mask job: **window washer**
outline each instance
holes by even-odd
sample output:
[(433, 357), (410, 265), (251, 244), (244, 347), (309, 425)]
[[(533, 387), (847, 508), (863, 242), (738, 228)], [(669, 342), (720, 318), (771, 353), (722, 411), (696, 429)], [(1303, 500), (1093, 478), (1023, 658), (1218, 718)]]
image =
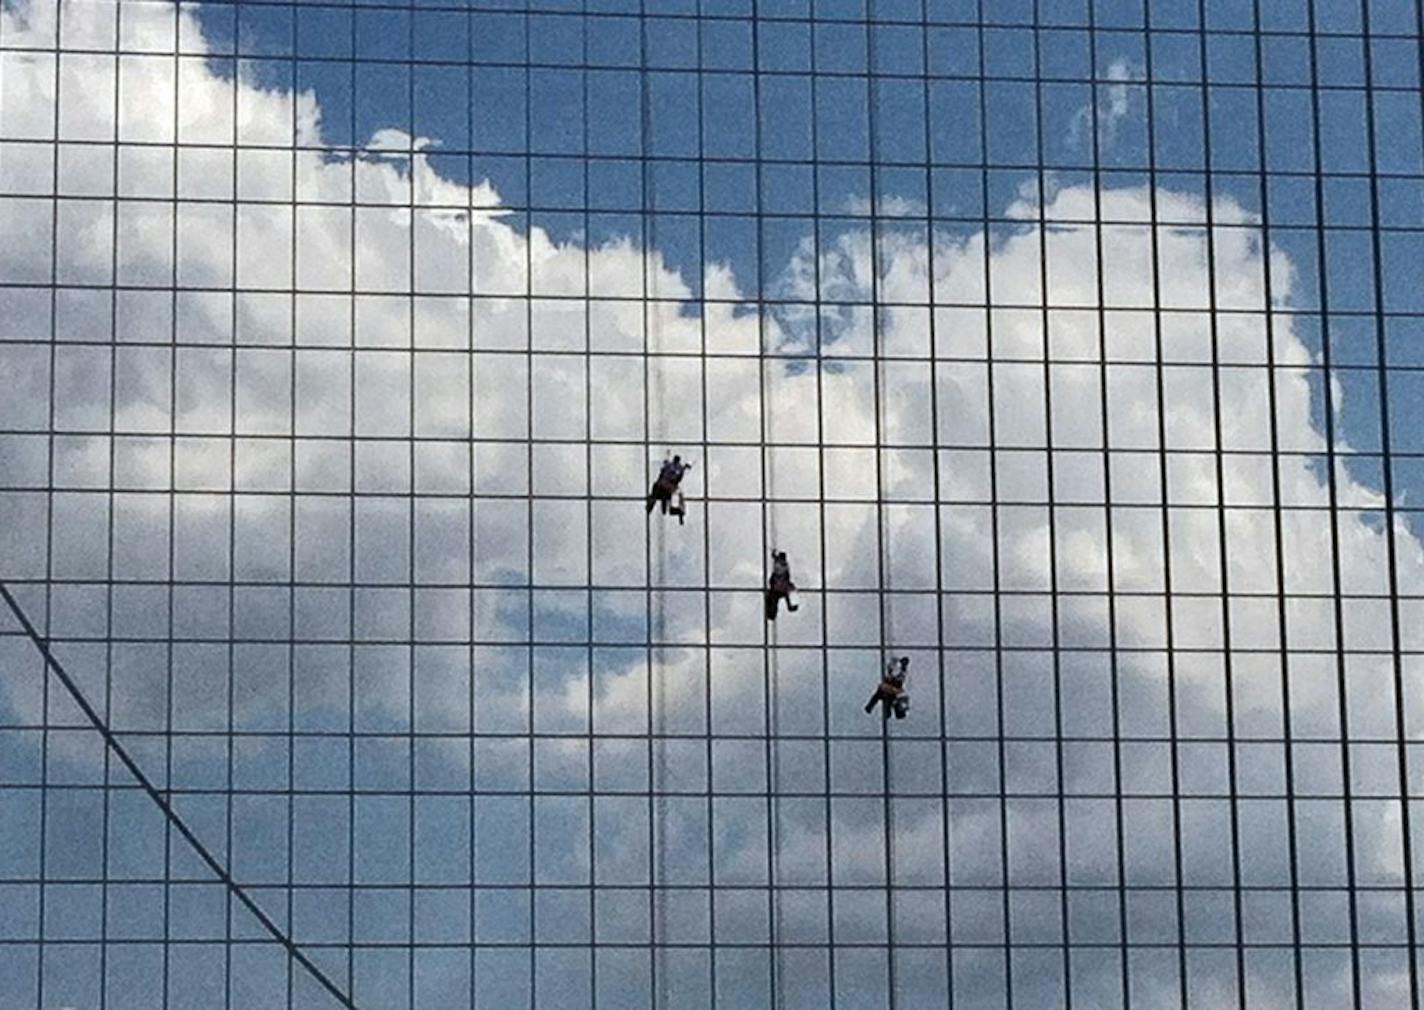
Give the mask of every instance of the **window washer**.
[(796, 588), (792, 580), (787, 556), (784, 551), (772, 550), (772, 569), (765, 596), (766, 620), (775, 621), (780, 601), (785, 599), (788, 612), (796, 612), (800, 606), (793, 602), (792, 594)]
[(888, 719), (892, 711), (897, 719), (905, 718), (909, 709), (909, 697), (905, 687), (909, 661), (908, 656), (897, 659), (891, 658), (876, 689), (865, 706), (866, 714), (870, 713), (878, 702), (882, 705), (882, 718)]
[(684, 475), (692, 466), (691, 462), (684, 463), (679, 455), (675, 455), (670, 459), (665, 459), (661, 465), (660, 471), (646, 499), (646, 510), (650, 515), (656, 505), (660, 505), (662, 514), (671, 514), (677, 517), (681, 526), (685, 521), (685, 500), (679, 488)]

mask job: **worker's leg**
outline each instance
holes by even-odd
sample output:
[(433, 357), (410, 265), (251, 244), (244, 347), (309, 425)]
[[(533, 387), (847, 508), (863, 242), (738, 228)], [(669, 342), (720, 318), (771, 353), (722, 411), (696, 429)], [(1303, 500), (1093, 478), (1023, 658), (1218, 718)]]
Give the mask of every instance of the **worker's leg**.
[(775, 621), (777, 614), (777, 603), (778, 597), (777, 593), (773, 590), (768, 589), (765, 594), (765, 616), (767, 621)]
[(872, 711), (875, 705), (880, 699), (880, 693), (877, 689), (871, 696), (864, 709), (864, 711), (868, 714)]

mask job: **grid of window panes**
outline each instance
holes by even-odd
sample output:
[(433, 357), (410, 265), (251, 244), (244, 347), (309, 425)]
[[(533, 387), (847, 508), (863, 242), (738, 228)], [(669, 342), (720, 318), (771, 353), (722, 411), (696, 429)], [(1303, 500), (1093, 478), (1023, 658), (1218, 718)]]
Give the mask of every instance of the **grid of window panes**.
[[(0, 0), (0, 990), (4, 1008), (898, 1007), (1395, 1008), (1420, 1004), (1415, 876), (1424, 703), (1424, 143), (1420, 6), (1403, 0), (235, 0)], [(689, 458), (684, 522), (643, 501), (662, 458)], [(907, 719), (865, 707), (887, 661), (909, 657)], [(775, 549), (787, 551), (800, 607), (765, 621), (763, 592)]]

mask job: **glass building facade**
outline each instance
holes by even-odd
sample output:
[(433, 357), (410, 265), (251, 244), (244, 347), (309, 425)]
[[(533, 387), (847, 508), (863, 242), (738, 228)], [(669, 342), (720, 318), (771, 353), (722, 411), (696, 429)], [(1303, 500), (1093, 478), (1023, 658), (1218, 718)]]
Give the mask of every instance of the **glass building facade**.
[[(1420, 1005), (1418, 868), (1424, 831), (1424, 142), (1420, 5), (1406, 0), (238, 0), (0, 0), (0, 1008), (204, 1008), (1113, 1008), (1391, 1010)], [(689, 458), (683, 520), (643, 505), (660, 460)], [(885, 664), (908, 657), (908, 717), (865, 710)], [(799, 607), (766, 621), (763, 594), (774, 550), (786, 551)]]

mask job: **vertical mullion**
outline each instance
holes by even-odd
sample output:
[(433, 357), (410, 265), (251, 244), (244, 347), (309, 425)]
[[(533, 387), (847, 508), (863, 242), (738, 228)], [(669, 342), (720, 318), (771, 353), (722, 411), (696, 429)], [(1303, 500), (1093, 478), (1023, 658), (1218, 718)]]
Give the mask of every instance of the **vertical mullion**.
[[(295, 467), (296, 450), (297, 390), (296, 345), (298, 341), (297, 295), (298, 243), (298, 186), (297, 167), (299, 135), (296, 88), (298, 69), (296, 58), (298, 50), (297, 12), (294, 7), (292, 14), (291, 58), (288, 62), (291, 69), (291, 129), (290, 180), (291, 220), (289, 260), (289, 309), (290, 343), (288, 388), (289, 392), (289, 466)], [(287, 865), (288, 881), (286, 927), (294, 942), (294, 902), (295, 826), (293, 813), (295, 802), (295, 797), (289, 803), (289, 839)], [(287, 650), (289, 661), (289, 728), (295, 732), (295, 644), (289, 644)], [(289, 578), (295, 583), (296, 536), (295, 508), (291, 508), (288, 515)], [(296, 636), (295, 586), (287, 594), (287, 635)], [(288, 760), (289, 786), (295, 783), (295, 761)], [(293, 958), (287, 959), (289, 973), (295, 978)], [(230, 565), (228, 579), (236, 580), (236, 571)], [(289, 989), (289, 1000), (296, 998)], [(237, 265), (234, 261), (234, 284)]]
[(465, 153), (468, 183), (472, 190), (466, 194), (467, 216), (465, 277), (467, 316), (467, 387), (466, 391), (469, 445), (467, 453), (469, 510), (467, 518), (468, 552), (468, 595), (465, 601), (467, 621), (469, 676), (466, 689), (469, 738), (467, 748), (469, 787), (468, 805), (470, 829), (468, 861), (469, 885), (469, 1002), (473, 1007), (479, 982), (477, 937), (478, 915), (477, 859), (478, 809), (476, 793), (477, 715), (475, 707), (476, 633), (475, 621), (478, 565), (477, 478), (478, 429), (475, 408), (477, 389), (475, 318), (478, 304), (475, 287), (475, 237), (476, 217), (473, 194), (475, 184), (474, 69), (474, 9), (466, 7), (465, 11), (466, 141), (469, 150)]
[(929, 346), (928, 350), (933, 488), (936, 633), (935, 668), (938, 691), (936, 720), (939, 726), (937, 748), (939, 752), (941, 801), (940, 834), (944, 902), (946, 1003), (951, 1009), (954, 1004), (954, 968), (952, 900), (948, 794), (949, 786), (948, 748), (948, 727), (946, 722), (944, 602), (941, 595), (944, 587), (940, 452), (939, 378), (937, 368), (939, 350), (936, 303), (937, 284), (935, 223), (934, 146), (930, 122), (932, 95), (930, 84), (930, 0), (921, 0), (920, 13), (922, 78), (925, 119), (923, 138), (925, 162), (927, 299)]
[(1315, 208), (1317, 216), (1316, 247), (1320, 291), (1322, 388), (1324, 404), (1323, 417), (1328, 491), (1337, 696), (1343, 793), (1342, 804), (1343, 843), (1349, 905), (1352, 1005), (1357, 1008), (1361, 1006), (1358, 961), (1358, 916), (1356, 889), (1352, 791), (1352, 769), (1348, 707), (1347, 661), (1344, 640), (1343, 583), (1340, 550), (1340, 520), (1335, 425), (1335, 396), (1333, 386), (1332, 342), (1328, 253), (1324, 223), (1324, 159), (1320, 133), (1321, 127), (1319, 62), (1313, 5), (1307, 8), (1310, 41), (1311, 95)]
[[(706, 231), (706, 165), (705, 82), (702, 23), (700, 19), (702, 0), (699, 0), (697, 32), (698, 240), (698, 260), (702, 283), (698, 285), (703, 300), (699, 314), (699, 339), (701, 394), (701, 457), (703, 472), (702, 550), (703, 554), (703, 617), (707, 640), (703, 650), (703, 739), (706, 768), (705, 800), (707, 816), (707, 903), (709, 919), (708, 946), (709, 1005), (715, 1010), (717, 1003), (717, 961), (715, 883), (716, 868), (715, 811), (711, 778), (713, 766), (712, 726), (713, 694), (711, 685), (713, 673), (711, 585), (711, 462), (709, 445), (707, 319), (708, 302), (705, 282), (707, 246)], [(760, 27), (754, 19), (750, 27), (755, 36)]]
[[(526, 726), (528, 755), (525, 786), (528, 791), (527, 855), (529, 879), (529, 990), (531, 1006), (538, 1006), (536, 882), (535, 862), (537, 854), (535, 828), (538, 813), (534, 793), (534, 780), (536, 756), (534, 731), (535, 663), (535, 610), (536, 604), (534, 547), (535, 525), (534, 444), (534, 376), (535, 366), (533, 320), (533, 256), (534, 214), (532, 208), (526, 210), (525, 275), (526, 290), (524, 298), (526, 345), (526, 492), (528, 496), (526, 516), (526, 575), (528, 586), (526, 625), (527, 643), (526, 683), (528, 710)], [(532, 20), (530, 8), (526, 7), (522, 19), (525, 56), (523, 97), (525, 146), (523, 190), (527, 200), (532, 191), (532, 58), (530, 54)]]
[[(661, 620), (654, 620), (653, 543), (656, 516), (650, 511), (645, 516), (644, 573), (645, 626), (647, 630), (646, 664), (646, 739), (648, 850), (649, 983), (650, 1002), (655, 1010), (664, 1010), (661, 995), (665, 923), (660, 918), (659, 813), (663, 784), (658, 775), (656, 732), (663, 730), (657, 719), (659, 677), (653, 672), (662, 660), (661, 644), (665, 634)], [(652, 449), (653, 384), (661, 381), (653, 375), (651, 329), (655, 311), (650, 305), (650, 262), (653, 237), (653, 195), (651, 130), (653, 125), (646, 0), (638, 0), (639, 47), (639, 92), (640, 296), (643, 378), (642, 402), (644, 466), (655, 458)], [(658, 574), (662, 576), (662, 530), (658, 528)], [(662, 590), (659, 585), (656, 611), (660, 618), (663, 613)]]
[[(1265, 93), (1261, 20), (1262, 0), (1253, 0), (1253, 54), (1256, 67), (1255, 94), (1255, 124), (1260, 157), (1258, 194), (1262, 228), (1261, 249), (1263, 273), (1262, 299), (1265, 316), (1265, 329), (1273, 515), (1274, 565), (1277, 608), (1276, 620), (1281, 691), (1287, 842), (1289, 869), (1292, 974), (1295, 1010), (1304, 1010), (1298, 859), (1299, 852), (1296, 820), (1294, 815), (1295, 775), (1288, 646), (1290, 638), (1284, 550), (1283, 497), (1280, 456), (1275, 317), (1270, 202), (1266, 156), (1266, 136)], [(1244, 943), (1246, 938), (1238, 936), (1237, 943)]]
[(592, 587), (595, 577), (593, 476), (594, 471), (592, 405), (593, 392), (592, 375), (593, 365), (591, 319), (591, 237), (589, 131), (588, 117), (589, 101), (589, 0), (581, 0), (581, 94), (584, 113), (581, 126), (581, 175), (584, 247), (583, 254), (584, 419), (586, 558), (586, 571), (589, 582), (586, 622), (586, 683), (585, 690), (586, 716), (584, 756), (588, 785), (588, 836), (586, 848), (589, 869), (588, 908), (590, 930), (588, 961), (592, 1010), (598, 1007), (597, 965), (598, 955), (597, 937), (592, 932), (597, 921), (594, 889), (596, 816), (593, 726), (595, 704), (594, 681), (594, 621), (595, 591)]
[[(1367, 159), (1369, 178), (1374, 307), (1382, 467), (1391, 639), (1391, 661), (1393, 677), (1396, 757), (1400, 803), (1402, 863), (1411, 1003), (1418, 1007), (1420, 996), (1416, 942), (1418, 928), (1416, 924), (1407, 735), (1401, 650), (1402, 644), (1396, 535), (1406, 527), (1401, 520), (1397, 531), (1393, 473), (1388, 357), (1385, 321), (1384, 277), (1383, 273), (1376, 120), (1372, 74), (1371, 3), (1362, 5), (1362, 38)], [(1420, 8), (1416, 2), (1416, 19)]]
[[(1109, 671), (1112, 684), (1111, 720), (1112, 724), (1114, 845), (1116, 860), (1120, 969), (1124, 1003), (1130, 1005), (1131, 997), (1126, 922), (1126, 896), (1128, 889), (1125, 852), (1126, 833), (1123, 797), (1122, 727), (1117, 608), (1117, 594), (1113, 523), (1114, 511), (1110, 411), (1106, 292), (1104, 281), (1103, 182), (1097, 75), (1097, 28), (1093, 5), (1087, 6), (1090, 81), (1089, 122), (1093, 200), (1092, 227), (1099, 384), (1099, 401), (1103, 470)], [(1160, 282), (1154, 258), (1153, 307), (1159, 303)], [(1152, 232), (1155, 240), (1155, 180), (1149, 175), (1149, 190), (1153, 204)], [(1158, 440), (1162, 460), (1165, 528), (1165, 475), (1166, 467), (1165, 444)], [(1163, 607), (1169, 613), (1170, 586), (1164, 584)], [(1182, 898), (1180, 875), (1176, 879), (1179, 908)], [(1181, 1006), (1188, 1006), (1184, 987)], [(1157, 360), (1160, 380), (1160, 353)]]
[[(286, 59), (291, 73), (291, 109), (289, 123), (290, 133), (292, 190), (289, 197), (292, 202), (291, 247), (289, 251), (289, 322), (291, 329), (288, 339), (290, 346), (289, 409), (287, 437), (294, 450), (289, 453), (289, 471), (295, 493), (296, 391), (295, 347), (296, 335), (295, 294), (297, 276), (296, 241), (296, 149), (298, 133), (295, 86), (297, 73), (296, 54), (296, 13), (294, 8), (292, 22), (291, 56)], [(286, 645), (287, 665), (287, 726), (286, 799), (287, 815), (284, 907), (288, 931), (294, 923), (295, 867), (296, 761), (296, 645), (290, 642)], [(289, 511), (288, 556), (294, 582), (296, 549), (295, 508)], [(287, 978), (287, 1009), (293, 1010), (295, 1003), (295, 966), (289, 957), (286, 962)], [(295, 592), (288, 599), (288, 635), (295, 635)], [(233, 280), (235, 288), (239, 284), (238, 263), (234, 261)], [(241, 22), (241, 5), (234, 9), (234, 24)], [(240, 70), (235, 76), (234, 88), (240, 88)], [(234, 189), (239, 191), (239, 176), (234, 174)], [(235, 579), (235, 573), (229, 570), (229, 579)], [(238, 335), (234, 330), (233, 338), (235, 347)], [(234, 232), (238, 232), (238, 224), (235, 218)]]
[[(348, 378), (349, 390), (348, 482), (352, 491), (348, 512), (348, 542), (347, 647), (348, 665), (347, 688), (347, 781), (349, 792), (347, 800), (347, 952), (348, 992), (353, 1000), (357, 999), (355, 908), (356, 886), (356, 824), (358, 812), (356, 789), (356, 652), (355, 641), (356, 617), (357, 498), (356, 493), (357, 456), (358, 366), (356, 330), (359, 309), (357, 261), (357, 200), (360, 160), (354, 149), (351, 153), (350, 202), (348, 224), (350, 299)], [(356, 143), (356, 121), (358, 14), (353, 3), (350, 20), (351, 57), (349, 87), (352, 95), (350, 133), (352, 145)], [(294, 450), (292, 454), (292, 476), (293, 516), (298, 501)]]
[[(1058, 845), (1059, 925), (1062, 944), (1063, 999), (1066, 1010), (1073, 1010), (1073, 997), (1069, 899), (1067, 875), (1067, 823), (1064, 778), (1064, 740), (1059, 588), (1057, 568), (1056, 510), (1052, 356), (1049, 337), (1051, 290), (1047, 241), (1047, 217), (1044, 154), (1040, 1), (1035, 0), (1033, 14), (1034, 102), (1038, 257), (1045, 434), (1046, 523), (1050, 605), (1050, 635), (1052, 654), (1052, 686), (1055, 734), (1055, 774)], [(1121, 907), (1123, 891), (1119, 888), (1119, 903)]]
[[(56, 416), (56, 372), (58, 361), (58, 239), (60, 211), (59, 143), (63, 69), (61, 47), (64, 5), (55, 4), (54, 106), (51, 123), (55, 151), (52, 161), (52, 182), (49, 263), (49, 344), (47, 384), (47, 444), (45, 490), (45, 555), (43, 633), (46, 643), (51, 639), (54, 575)], [(50, 725), (50, 672), (43, 664), (40, 669), (41, 733), (38, 862), (39, 879), (37, 921), (39, 929), (36, 962), (36, 1010), (45, 1008), (45, 951), (47, 939), (46, 923), (48, 876), (47, 870)], [(117, 96), (120, 77), (117, 53), (114, 57), (114, 89)], [(114, 219), (118, 216), (118, 184), (116, 170), (112, 181), (115, 196)], [(116, 153), (118, 137), (116, 117), (115, 128)], [(118, 26), (116, 22), (115, 43), (116, 51)], [(116, 274), (109, 283), (117, 283)], [(166, 901), (165, 897), (165, 937), (166, 933)]]
[[(111, 330), (109, 345), (108, 422), (108, 465), (105, 610), (105, 675), (102, 714), (112, 724), (113, 697), (115, 581), (114, 576), (115, 542), (117, 410), (117, 341)], [(110, 845), (113, 769), (111, 749), (105, 746), (103, 762), (103, 798), (101, 832), (101, 874), (99, 1010), (108, 1010), (108, 980)], [(109, 276), (110, 289), (108, 293), (110, 326), (114, 325), (118, 316), (117, 266), (118, 224), (117, 209), (121, 83), (116, 66), (114, 96), (112, 107), (113, 127), (110, 167), (114, 194), (111, 202)], [(227, 851), (231, 863), (231, 746), (228, 754)], [(231, 951), (225, 953), (225, 1007), (230, 1007)], [(115, 40), (122, 38), (122, 6), (115, 4)], [(225, 919), (225, 938), (231, 942), (231, 903), (229, 891)], [(55, 195), (58, 196), (59, 136), (55, 134)], [(56, 32), (56, 46), (62, 50), (62, 41)], [(57, 235), (58, 219), (52, 223)], [(181, 6), (174, 16), (181, 18)], [(231, 672), (231, 647), (228, 666)], [(63, 57), (56, 53), (57, 62)]]
[[(178, 340), (177, 316), (178, 253), (177, 199), (178, 195), (177, 149), (176, 145), (180, 124), (179, 115), (181, 94), (178, 70), (178, 44), (180, 20), (175, 13), (173, 32), (174, 70), (174, 96), (172, 126), (174, 144), (170, 149), (173, 180), (171, 196), (168, 202), (171, 216), (169, 234), (170, 271), (168, 280), (169, 344), (168, 392), (169, 396), (168, 470), (169, 482), (169, 523), (167, 533), (167, 611), (165, 673), (166, 677), (164, 739), (164, 797), (173, 805), (174, 661), (174, 621), (175, 611), (177, 490), (176, 447), (178, 428), (177, 402)], [(164, 835), (164, 952), (163, 1007), (167, 1007), (171, 996), (172, 890), (173, 827), (166, 824)], [(288, 971), (292, 972), (292, 961), (287, 959)]]
[(407, 784), (411, 791), (407, 806), (409, 864), (407, 868), (408, 889), (406, 902), (407, 986), (407, 1007), (415, 1007), (415, 928), (416, 918), (417, 804), (419, 789), (416, 777), (416, 745), (418, 653), (416, 642), (416, 614), (418, 601), (416, 559), (419, 547), (417, 502), (419, 495), (416, 452), (417, 436), (417, 377), (419, 360), (416, 326), (416, 246), (418, 222), (416, 208), (416, 179), (419, 154), (415, 147), (415, 34), (416, 0), (407, 0), (407, 50), (403, 67), (406, 78), (406, 104), (409, 150), (407, 165), (408, 226), (407, 267), (407, 319), (409, 348), (407, 457), (409, 496), (407, 510), (408, 592), (407, 637)]
[[(824, 310), (822, 281), (820, 232), (821, 218), (820, 169), (821, 156), (818, 111), (819, 87), (816, 36), (816, 24), (807, 25), (810, 34), (809, 71), (812, 91), (811, 140), (812, 165), (811, 170), (811, 242), (813, 278), (815, 362), (817, 418), (817, 500), (819, 547), (819, 584), (822, 588), (824, 602), (827, 579), (826, 488), (825, 458), (826, 445), (822, 314)], [(835, 870), (832, 837), (834, 818), (831, 777), (832, 762), (828, 622), (823, 603), (820, 624), (820, 653), (822, 704), (822, 786), (824, 793), (825, 828), (823, 839), (823, 852), (826, 868), (827, 989), (829, 1010), (836, 1010), (837, 1004), (834, 893)]]
[[(238, 92), (237, 55), (240, 51), (240, 18), (234, 14), (234, 71), (231, 102), (233, 131), (231, 155), (232, 187), (231, 224), (230, 269), (228, 355), (229, 505), (228, 575), (235, 583), (237, 472), (237, 332), (238, 322), (236, 284), (238, 241), (237, 214), (239, 157), (237, 148)], [(230, 869), (236, 866), (234, 855), (234, 756), (237, 658), (235, 605), (236, 585), (229, 590), (227, 663), (227, 739), (225, 743), (226, 768), (225, 825), (225, 854)], [(233, 909), (232, 890), (228, 889), (225, 900), (224, 933), (224, 1009), (231, 1010), (233, 1001)], [(291, 564), (294, 541), (295, 501), (289, 511), (289, 608), (294, 605), (296, 573)], [(295, 636), (297, 627), (289, 619), (288, 634)], [(111, 395), (110, 412), (116, 411), (116, 403)], [(292, 177), (295, 184), (295, 152)], [(181, 143), (183, 137), (175, 135), (175, 142)], [(295, 458), (294, 443), (289, 452)], [(181, 17), (181, 5), (176, 16)]]
[(1222, 630), (1222, 653), (1225, 688), (1225, 725), (1227, 740), (1231, 866), (1236, 995), (1237, 1010), (1246, 1010), (1245, 950), (1242, 939), (1243, 909), (1241, 886), (1238, 761), (1235, 715), (1235, 668), (1232, 631), (1229, 529), (1225, 499), (1225, 481), (1216, 261), (1216, 225), (1211, 103), (1212, 91), (1206, 44), (1212, 35), (1207, 30), (1207, 0), (1198, 0), (1197, 13), (1203, 44), (1199, 46), (1199, 71), (1204, 89), (1201, 121), (1205, 170), (1205, 254), (1207, 270), (1207, 308), (1211, 350), (1213, 475), (1215, 484), (1217, 554)]
[(1009, 827), (1004, 708), (1002, 612), (998, 500), (997, 429), (995, 414), (995, 365), (992, 262), (990, 215), (988, 203), (990, 190), (985, 57), (985, 11), (990, 0), (977, 0), (975, 29), (978, 76), (978, 119), (981, 163), (981, 226), (984, 236), (982, 266), (987, 355), (985, 360), (990, 499), (989, 507), (994, 639), (995, 716), (994, 738), (997, 742), (997, 797), (999, 804), (999, 855), (1002, 887), (1001, 912), (1004, 925), (1004, 974), (1005, 1000), (1008, 1010), (1015, 1010), (1014, 998), (1008, 839)]

